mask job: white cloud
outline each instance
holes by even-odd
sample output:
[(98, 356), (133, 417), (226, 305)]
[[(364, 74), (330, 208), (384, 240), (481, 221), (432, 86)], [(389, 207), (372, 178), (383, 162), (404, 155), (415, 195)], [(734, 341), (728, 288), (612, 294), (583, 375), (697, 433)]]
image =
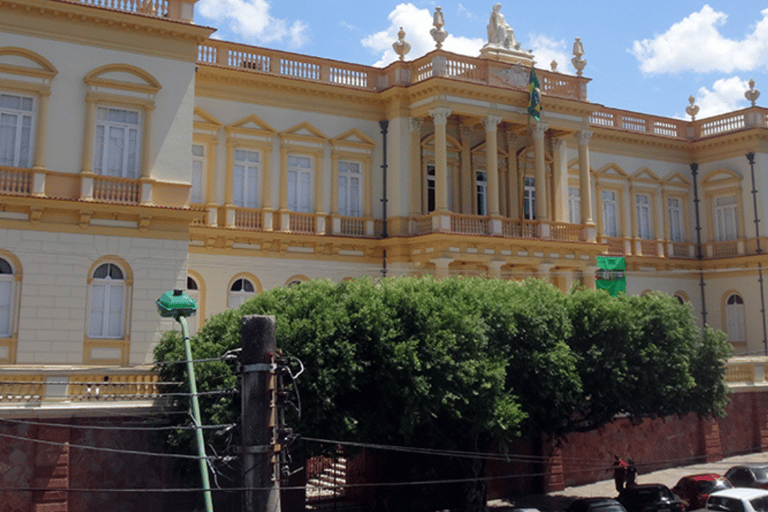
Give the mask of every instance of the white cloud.
[(254, 43), (263, 43), (279, 41), (287, 41), (292, 48), (300, 48), (307, 40), (308, 25), (301, 21), (295, 21), (291, 24), (286, 20), (276, 19), (270, 15), (271, 4), (266, 0), (201, 0), (197, 5), (197, 12), (206, 18), (216, 22), (226, 24), (232, 32), (242, 37), (245, 42)]
[[(700, 108), (696, 119), (701, 119), (737, 110), (749, 106), (744, 96), (745, 91), (749, 89), (747, 81), (743, 81), (737, 76), (732, 77), (720, 79), (713, 83), (712, 90), (710, 90), (705, 87), (701, 87), (696, 96), (696, 103)], [(687, 115), (685, 118), (690, 119)]]
[(754, 70), (766, 65), (768, 61), (768, 9), (761, 10), (762, 18), (754, 26), (754, 31), (739, 41), (726, 38), (717, 29), (727, 22), (727, 14), (716, 11), (706, 4), (699, 12), (695, 12), (673, 26), (666, 32), (653, 38), (635, 42), (630, 52), (640, 61), (640, 69), (646, 73), (674, 73), (683, 71), (710, 72), (716, 71), (730, 73), (736, 70)]
[(535, 35), (530, 35), (530, 41), (526, 49), (531, 50), (534, 55), (537, 68), (550, 69), (550, 65), (553, 60), (558, 64), (557, 71), (563, 73), (575, 74), (575, 71), (570, 62), (572, 55), (568, 53), (568, 49), (564, 40), (556, 41), (542, 34)]
[[(379, 60), (373, 65), (378, 66), (385, 66), (398, 59), (391, 46), (397, 39), (397, 33), (402, 26), (406, 34), (405, 39), (411, 46), (411, 50), (406, 56), (406, 60), (413, 60), (435, 49), (436, 43), (430, 34), (433, 20), (431, 11), (424, 9), (419, 9), (410, 3), (398, 4), (389, 15), (390, 26), (385, 30), (369, 35), (360, 42), (374, 53), (380, 55)], [(473, 56), (478, 56), (481, 48), (485, 41), (480, 38), (472, 38), (458, 37), (451, 34), (450, 20), (446, 20), (446, 25), (443, 29), (450, 33), (443, 44), (443, 49), (456, 53)]]

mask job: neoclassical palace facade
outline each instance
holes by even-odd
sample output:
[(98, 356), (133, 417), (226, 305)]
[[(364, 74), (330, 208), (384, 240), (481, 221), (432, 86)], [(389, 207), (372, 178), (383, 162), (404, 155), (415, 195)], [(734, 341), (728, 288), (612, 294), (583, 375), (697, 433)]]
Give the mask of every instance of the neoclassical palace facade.
[[(211, 39), (214, 29), (193, 24), (195, 0), (0, 0), (0, 375), (5, 384), (18, 380), (13, 396), (45, 396), (54, 387), (68, 398), (87, 397), (93, 380), (105, 380), (129, 394), (151, 389), (152, 348), (172, 322), (157, 315), (155, 301), (165, 291), (184, 287), (200, 304), (195, 329), (211, 314), (234, 307), (263, 290), (313, 278), (347, 279), (404, 275), (465, 275), (504, 279), (544, 278), (565, 291), (578, 282), (594, 287), (597, 255), (625, 256), (627, 293), (665, 292), (689, 303), (702, 322), (725, 331), (738, 354), (762, 354), (766, 351), (762, 275), (768, 228), (759, 223), (768, 217), (768, 110), (755, 106), (706, 119), (679, 120), (606, 107), (587, 95), (590, 78), (537, 68), (543, 108), (538, 122), (527, 113), (532, 55), (489, 43), (472, 58), (437, 49), (378, 68)], [(66, 407), (61, 401), (43, 401), (42, 408)]]

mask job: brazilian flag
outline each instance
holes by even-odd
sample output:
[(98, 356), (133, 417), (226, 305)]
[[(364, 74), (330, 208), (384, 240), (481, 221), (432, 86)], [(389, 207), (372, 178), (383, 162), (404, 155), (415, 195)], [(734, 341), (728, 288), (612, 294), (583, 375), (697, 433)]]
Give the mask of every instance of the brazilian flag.
[(596, 281), (596, 289), (601, 290), (607, 290), (611, 296), (616, 296), (620, 293), (626, 293), (626, 284), (625, 275), (626, 265), (624, 257), (617, 257), (597, 256), (596, 259), (598, 270), (595, 277)]
[(538, 121), (540, 119), (541, 103), (541, 94), (539, 81), (533, 67), (530, 73), (528, 86), (529, 94), (529, 98), (528, 111), (529, 115), (536, 119)]

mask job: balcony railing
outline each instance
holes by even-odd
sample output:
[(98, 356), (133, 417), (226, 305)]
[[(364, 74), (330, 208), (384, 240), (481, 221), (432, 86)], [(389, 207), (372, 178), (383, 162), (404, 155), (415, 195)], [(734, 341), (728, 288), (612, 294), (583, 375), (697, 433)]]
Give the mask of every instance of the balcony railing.
[(156, 17), (165, 18), (169, 16), (169, 0), (63, 0), (70, 3), (78, 3), (91, 6)]
[(245, 208), (235, 208), (235, 227), (239, 229), (262, 231), (264, 230), (264, 215), (262, 210)]
[(93, 178), (93, 200), (111, 203), (124, 204), (139, 204), (141, 196), (141, 185), (138, 180), (127, 178), (120, 178), (98, 175)]
[(0, 167), (0, 193), (14, 195), (30, 195), (32, 191), (32, 186), (34, 178), (34, 172), (30, 169), (26, 169), (10, 167)]

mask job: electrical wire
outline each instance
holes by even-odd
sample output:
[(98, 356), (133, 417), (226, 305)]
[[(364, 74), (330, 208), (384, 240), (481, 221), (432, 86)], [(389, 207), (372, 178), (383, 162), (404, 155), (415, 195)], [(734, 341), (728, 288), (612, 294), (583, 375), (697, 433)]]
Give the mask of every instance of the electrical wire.
[(121, 426), (103, 425), (82, 425), (66, 423), (44, 422), (29, 420), (22, 420), (6, 418), (0, 418), (0, 422), (12, 423), (22, 425), (27, 425), (42, 426), (56, 428), (64, 428), (84, 430), (120, 430), (143, 431), (191, 430), (201, 429), (206, 430), (213, 430), (234, 427), (238, 426), (236, 423), (198, 426), (192, 425), (170, 425), (151, 427), (147, 427), (132, 425)]

